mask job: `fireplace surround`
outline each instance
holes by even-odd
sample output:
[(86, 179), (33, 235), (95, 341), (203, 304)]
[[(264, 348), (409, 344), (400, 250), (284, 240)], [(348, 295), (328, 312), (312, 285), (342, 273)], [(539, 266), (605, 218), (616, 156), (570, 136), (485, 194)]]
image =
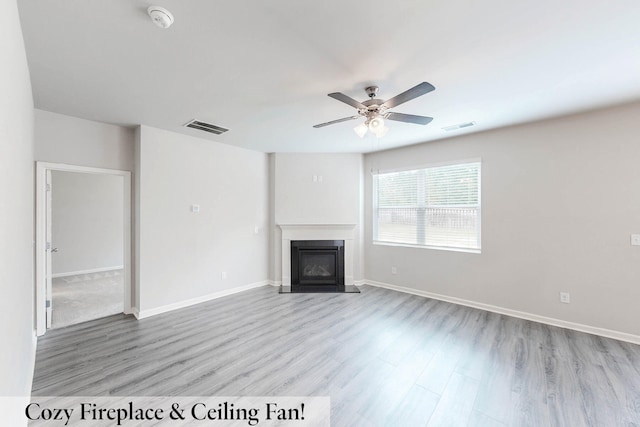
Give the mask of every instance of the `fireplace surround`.
[(354, 283), (354, 272), (355, 224), (284, 224), (280, 223), (278, 226), (281, 232), (281, 251), (279, 252), (281, 269), (276, 274), (281, 274), (280, 293), (291, 293), (292, 279), (291, 248), (291, 242), (305, 240), (317, 241), (322, 240), (340, 240), (344, 242), (343, 250), (344, 254), (344, 293), (360, 293)]

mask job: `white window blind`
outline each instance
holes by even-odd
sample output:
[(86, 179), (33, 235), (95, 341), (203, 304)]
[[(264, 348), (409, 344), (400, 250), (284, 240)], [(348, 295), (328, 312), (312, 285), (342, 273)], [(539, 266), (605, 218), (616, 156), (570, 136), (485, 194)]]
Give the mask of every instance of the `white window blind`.
[(374, 176), (374, 223), (373, 238), (375, 243), (386, 243), (413, 246), (480, 250), (480, 188), (481, 166), (480, 162), (470, 162), (387, 173), (380, 173)]

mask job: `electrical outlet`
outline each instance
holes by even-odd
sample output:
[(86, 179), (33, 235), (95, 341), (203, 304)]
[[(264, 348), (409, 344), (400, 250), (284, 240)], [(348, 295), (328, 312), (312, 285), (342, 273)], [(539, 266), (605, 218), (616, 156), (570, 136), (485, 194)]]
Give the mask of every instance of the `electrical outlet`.
[(391, 266), (391, 273), (395, 275), (396, 273), (397, 275), (397, 269), (394, 265), (392, 268)]
[(569, 304), (570, 302), (570, 294), (567, 292), (560, 292), (560, 302), (562, 303)]
[(631, 237), (631, 245), (634, 246), (640, 246), (640, 234), (632, 234)]
[(227, 278), (227, 273), (225, 272), (221, 272), (221, 278), (222, 280), (226, 280)]
[(196, 204), (193, 204), (191, 207), (191, 211), (194, 213), (199, 213), (200, 211), (200, 205)]

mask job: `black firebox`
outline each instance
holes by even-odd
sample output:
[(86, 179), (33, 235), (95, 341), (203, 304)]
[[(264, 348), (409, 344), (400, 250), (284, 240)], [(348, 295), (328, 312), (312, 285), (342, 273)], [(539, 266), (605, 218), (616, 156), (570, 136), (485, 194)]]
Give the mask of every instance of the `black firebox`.
[(291, 292), (345, 292), (344, 269), (344, 240), (305, 240), (303, 241), (291, 241)]

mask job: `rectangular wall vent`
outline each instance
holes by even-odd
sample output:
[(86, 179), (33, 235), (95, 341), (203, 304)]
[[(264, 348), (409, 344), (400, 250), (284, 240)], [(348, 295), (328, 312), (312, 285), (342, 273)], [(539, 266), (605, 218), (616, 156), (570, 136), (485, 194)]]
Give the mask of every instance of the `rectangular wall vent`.
[(476, 125), (476, 122), (472, 121), (471, 122), (467, 122), (449, 126), (441, 128), (444, 130), (447, 131), (451, 131), (460, 129)]
[(196, 120), (192, 120), (184, 125), (184, 126), (214, 134), (219, 135), (228, 131), (229, 129), (214, 125), (204, 122)]

